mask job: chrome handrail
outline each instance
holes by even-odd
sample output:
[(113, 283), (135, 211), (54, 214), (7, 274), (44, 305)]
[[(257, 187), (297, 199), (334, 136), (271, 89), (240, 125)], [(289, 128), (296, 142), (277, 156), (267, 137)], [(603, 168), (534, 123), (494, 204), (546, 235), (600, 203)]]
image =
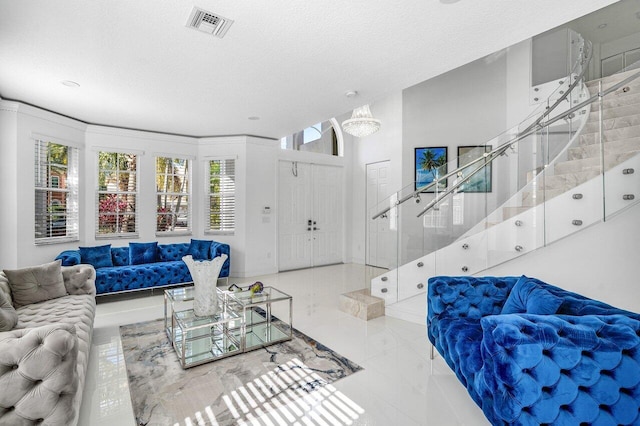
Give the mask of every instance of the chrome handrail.
[[(569, 116), (575, 112), (586, 106), (626, 85), (628, 83), (640, 77), (640, 71), (628, 77), (606, 90), (599, 92), (581, 103), (571, 108), (565, 112), (553, 118), (548, 120), (542, 124), (539, 123), (539, 127), (529, 129), (527, 133), (520, 134), (512, 140), (504, 143), (487, 155), (492, 157), (488, 159), (481, 157), (476, 160), (486, 160), (485, 164), (475, 170), (461, 181), (457, 182), (450, 188), (440, 194), (426, 206), (416, 217), (421, 217), (429, 210), (439, 203), (445, 197), (457, 189), (483, 168), (490, 164), (510, 146), (531, 135), (547, 127), (556, 122)], [(455, 172), (468, 168), (471, 163), (459, 168)], [(501, 150), (496, 156), (494, 153)]]
[[(592, 103), (598, 98), (614, 91), (638, 77), (639, 73), (627, 78), (601, 94), (600, 93), (577, 105), (571, 108), (565, 112), (541, 124), (545, 117), (549, 115), (560, 103), (564, 101), (573, 90), (581, 81), (592, 59), (592, 55), (593, 51), (591, 42), (585, 40), (585, 48), (581, 55), (582, 59), (575, 64), (572, 70), (572, 73), (578, 65), (582, 64), (582, 70), (575, 78), (566, 91), (556, 100), (552, 106), (546, 109), (535, 122), (530, 125), (511, 140), (500, 145), (490, 152), (446, 174), (426, 185), (419, 188), (395, 202), (394, 206), (399, 205), (413, 198), (418, 194), (442, 182), (479, 162), (485, 162), (482, 166), (473, 171), (469, 176), (457, 183), (452, 187), (439, 195), (426, 206), (418, 216), (419, 217), (423, 215), (445, 197), (458, 188), (467, 181), (480, 170), (493, 162), (497, 157), (503, 155), (506, 149), (510, 146), (538, 131), (558, 121), (567, 117), (583, 107)], [(382, 210), (371, 218), (374, 220), (390, 211), (393, 206), (389, 206)]]
[[(488, 164), (494, 160), (494, 153), (501, 150), (502, 146), (506, 145), (510, 145), (528, 136), (533, 133), (533, 129), (541, 123), (543, 119), (549, 115), (560, 103), (566, 99), (569, 94), (577, 85), (582, 79), (592, 58), (592, 46), (591, 42), (585, 40), (585, 49), (588, 55), (581, 54), (582, 60), (575, 63), (569, 77), (578, 65), (583, 64), (581, 72), (570, 85), (568, 89), (560, 96), (552, 106), (546, 109), (537, 120), (520, 133), (518, 134), (518, 138), (500, 146), (487, 154), (493, 157)], [(469, 167), (480, 161), (486, 160), (486, 156), (474, 160), (437, 179), (426, 185), (416, 189), (416, 190), (395, 202), (396, 206), (401, 204), (413, 198), (418, 194), (459, 173), (460, 171)], [(390, 206), (382, 210), (371, 218), (374, 220), (390, 211), (392, 207)], [(502, 149), (500, 156), (504, 151)], [(418, 217), (425, 213), (423, 212)]]
[(533, 123), (522, 132), (525, 133), (534, 128), (560, 104), (561, 102), (565, 100), (582, 79), (587, 70), (588, 66), (591, 61), (593, 52), (592, 43), (589, 41), (585, 41), (585, 47), (587, 54), (582, 61), (578, 62), (574, 65), (574, 70), (579, 64), (583, 65), (582, 69), (580, 73), (574, 80), (569, 87), (556, 101), (550, 108), (546, 109), (544, 113)]

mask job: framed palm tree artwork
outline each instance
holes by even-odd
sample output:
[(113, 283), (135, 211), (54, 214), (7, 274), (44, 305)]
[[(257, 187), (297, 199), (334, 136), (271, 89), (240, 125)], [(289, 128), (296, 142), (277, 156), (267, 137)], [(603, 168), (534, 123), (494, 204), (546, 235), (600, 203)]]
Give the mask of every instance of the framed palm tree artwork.
[(430, 193), (443, 191), (447, 186), (447, 181), (446, 179), (436, 185), (430, 185), (439, 178), (447, 174), (447, 147), (421, 147), (414, 148), (415, 168), (415, 191), (425, 188), (420, 192), (428, 192)]
[[(492, 192), (492, 163), (485, 164), (483, 160), (462, 170), (463, 176), (472, 175), (469, 179), (459, 187), (459, 192), (472, 193), (483, 193)], [(458, 167), (462, 167), (492, 151), (492, 146), (489, 145), (485, 146), (458, 146)]]

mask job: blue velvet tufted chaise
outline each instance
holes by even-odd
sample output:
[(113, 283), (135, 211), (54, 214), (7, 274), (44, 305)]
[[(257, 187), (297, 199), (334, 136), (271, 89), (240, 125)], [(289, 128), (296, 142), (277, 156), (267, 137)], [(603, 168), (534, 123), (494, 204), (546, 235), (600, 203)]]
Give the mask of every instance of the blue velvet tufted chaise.
[(619, 309), (528, 277), (440, 277), (429, 279), (427, 326), (428, 337), (493, 425), (640, 425), (640, 315)]
[(116, 293), (177, 284), (188, 283), (193, 281), (185, 263), (181, 260), (184, 255), (191, 254), (196, 260), (205, 260), (214, 258), (224, 253), (229, 257), (225, 262), (219, 276), (220, 278), (229, 277), (230, 259), (230, 248), (227, 244), (206, 240), (192, 240), (191, 243), (159, 244), (155, 243), (130, 243), (128, 247), (112, 247), (108, 245), (86, 248), (81, 246), (79, 250), (66, 250), (55, 258), (61, 259), (64, 266), (70, 266), (83, 263), (92, 264), (96, 270), (96, 289), (98, 295), (112, 293)]

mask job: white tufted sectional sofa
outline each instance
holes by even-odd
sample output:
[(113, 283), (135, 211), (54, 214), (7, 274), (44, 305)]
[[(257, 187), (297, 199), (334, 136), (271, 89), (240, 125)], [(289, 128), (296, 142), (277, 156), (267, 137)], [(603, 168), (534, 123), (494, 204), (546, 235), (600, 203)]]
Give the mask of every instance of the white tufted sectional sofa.
[[(61, 268), (67, 295), (15, 308), (19, 320), (12, 330), (0, 332), (0, 425), (75, 425), (77, 422), (87, 369), (95, 314), (95, 269), (88, 264)], [(13, 303), (8, 279), (4, 272), (0, 272), (0, 292)]]

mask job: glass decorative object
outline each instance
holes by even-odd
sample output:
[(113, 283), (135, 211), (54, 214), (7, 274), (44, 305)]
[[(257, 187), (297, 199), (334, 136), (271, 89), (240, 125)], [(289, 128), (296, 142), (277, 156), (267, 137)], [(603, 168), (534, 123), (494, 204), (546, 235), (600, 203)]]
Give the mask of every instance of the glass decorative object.
[(195, 292), (193, 306), (194, 312), (196, 316), (209, 316), (214, 315), (218, 312), (220, 308), (216, 290), (218, 277), (222, 267), (228, 256), (224, 254), (210, 260), (198, 261), (194, 261), (191, 255), (185, 256), (182, 259), (186, 264), (193, 279)]

